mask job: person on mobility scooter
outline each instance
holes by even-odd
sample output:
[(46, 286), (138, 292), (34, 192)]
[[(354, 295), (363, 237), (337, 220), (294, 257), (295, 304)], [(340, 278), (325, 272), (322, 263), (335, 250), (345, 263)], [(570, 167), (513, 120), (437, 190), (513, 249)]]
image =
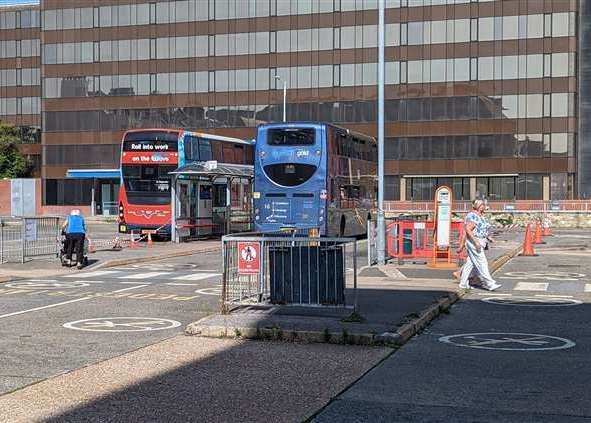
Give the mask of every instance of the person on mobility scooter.
[[(62, 226), (62, 232), (65, 232), (65, 247), (66, 255), (65, 260), (61, 263), (66, 266), (71, 266), (76, 265), (78, 269), (81, 269), (85, 263), (85, 256), (84, 252), (86, 232), (86, 225), (83, 217), (79, 209), (73, 209)], [(72, 254), (74, 251), (76, 255), (76, 260), (72, 263)]]

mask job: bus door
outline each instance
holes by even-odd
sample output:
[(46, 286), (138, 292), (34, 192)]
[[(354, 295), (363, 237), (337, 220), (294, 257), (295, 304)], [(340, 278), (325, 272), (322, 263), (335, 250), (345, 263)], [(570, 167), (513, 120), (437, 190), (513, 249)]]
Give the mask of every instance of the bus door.
[(196, 197), (197, 212), (195, 216), (198, 230), (197, 233), (198, 236), (208, 235), (212, 235), (212, 204), (213, 202), (212, 185), (209, 181), (195, 181), (198, 194)]
[(212, 187), (213, 194), (212, 197), (212, 220), (216, 233), (221, 234), (225, 234), (229, 233), (228, 226), (229, 213), (228, 200), (228, 189), (227, 182), (220, 180), (216, 180)]

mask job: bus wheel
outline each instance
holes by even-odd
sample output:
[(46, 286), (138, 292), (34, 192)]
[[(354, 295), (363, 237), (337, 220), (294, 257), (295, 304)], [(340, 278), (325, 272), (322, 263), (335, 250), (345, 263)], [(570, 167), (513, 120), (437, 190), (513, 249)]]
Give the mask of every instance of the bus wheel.
[(346, 221), (344, 216), (341, 217), (339, 233), (339, 237), (344, 237), (345, 231), (345, 229)]

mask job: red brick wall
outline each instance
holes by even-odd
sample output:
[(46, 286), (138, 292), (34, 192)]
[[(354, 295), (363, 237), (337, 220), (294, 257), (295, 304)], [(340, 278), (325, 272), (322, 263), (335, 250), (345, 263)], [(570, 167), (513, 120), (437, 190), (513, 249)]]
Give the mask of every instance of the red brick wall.
[(11, 213), (11, 181), (7, 179), (3, 179), (5, 180), (0, 180), (0, 216), (9, 216)]
[(64, 216), (69, 215), (72, 209), (79, 209), (84, 216), (90, 216), (90, 206), (41, 206), (39, 214), (43, 215), (58, 216)]

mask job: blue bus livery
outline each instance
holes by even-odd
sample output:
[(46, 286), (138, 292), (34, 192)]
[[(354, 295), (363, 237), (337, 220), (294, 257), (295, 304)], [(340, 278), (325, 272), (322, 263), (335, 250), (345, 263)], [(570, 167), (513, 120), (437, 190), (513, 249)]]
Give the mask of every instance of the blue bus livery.
[(318, 229), (321, 236), (356, 236), (366, 233), (367, 221), (374, 213), (377, 195), (377, 149), (375, 139), (331, 124), (321, 123), (290, 122), (260, 125), (258, 129), (255, 150), (255, 174), (254, 189), (255, 229), (261, 232), (273, 232), (285, 229), (293, 229), (304, 232), (310, 229)]

